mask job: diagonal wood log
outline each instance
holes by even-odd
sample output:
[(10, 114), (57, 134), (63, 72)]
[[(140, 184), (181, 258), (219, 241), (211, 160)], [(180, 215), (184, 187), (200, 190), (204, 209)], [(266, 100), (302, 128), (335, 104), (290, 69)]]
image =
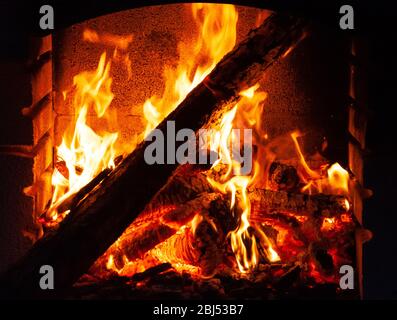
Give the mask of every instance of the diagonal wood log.
[[(153, 196), (165, 183), (178, 164), (148, 165), (145, 160), (144, 151), (151, 141), (144, 141), (108, 176), (83, 199), (69, 214), (57, 228), (35, 243), (29, 252), (0, 279), (0, 295), (6, 298), (27, 297), (53, 297), (64, 289), (70, 287), (90, 266), (122, 233), (143, 209)], [(174, 121), (176, 130), (189, 128), (195, 131), (213, 121), (238, 99), (239, 92), (255, 84), (266, 69), (282, 56), (302, 38), (306, 23), (303, 19), (280, 13), (276, 13), (271, 16), (258, 28), (250, 32), (247, 38), (222, 59), (214, 69), (157, 128), (166, 135), (167, 121)], [(54, 271), (54, 290), (41, 290), (39, 284), (42, 276), (39, 272), (42, 265), (50, 265)]]

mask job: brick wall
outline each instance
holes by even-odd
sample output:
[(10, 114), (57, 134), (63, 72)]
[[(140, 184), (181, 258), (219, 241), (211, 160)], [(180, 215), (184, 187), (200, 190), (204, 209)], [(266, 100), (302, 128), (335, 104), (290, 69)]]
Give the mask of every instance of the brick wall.
[(0, 139), (0, 178), (4, 187), (3, 195), (0, 201), (1, 210), (0, 219), (0, 272), (14, 262), (29, 249), (32, 244), (42, 233), (40, 226), (36, 222), (36, 216), (43, 210), (51, 195), (51, 188), (50, 173), (52, 169), (53, 157), (53, 119), (52, 88), (52, 35), (44, 37), (32, 37), (20, 38), (21, 42), (26, 42), (26, 53), (10, 57), (1, 57), (0, 62), (1, 68), (0, 93), (4, 114), (0, 119), (1, 126)]

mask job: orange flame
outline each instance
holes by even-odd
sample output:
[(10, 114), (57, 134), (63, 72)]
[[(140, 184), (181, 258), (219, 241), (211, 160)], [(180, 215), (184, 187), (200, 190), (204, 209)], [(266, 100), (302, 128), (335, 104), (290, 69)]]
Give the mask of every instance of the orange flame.
[(83, 72), (75, 76), (73, 81), (75, 88), (73, 103), (76, 116), (76, 121), (74, 125), (72, 133), (68, 131), (63, 136), (61, 145), (57, 147), (57, 157), (63, 160), (67, 168), (67, 177), (57, 169), (53, 171), (52, 182), (54, 189), (51, 206), (48, 212), (49, 218), (53, 220), (57, 220), (59, 214), (66, 214), (69, 212), (58, 212), (57, 208), (62, 201), (79, 190), (90, 181), (99, 173), (106, 168), (114, 166), (115, 150), (114, 146), (119, 133), (112, 133), (104, 132), (100, 134), (94, 131), (87, 123), (87, 115), (90, 109), (94, 109), (98, 118), (104, 117), (112, 101), (114, 96), (111, 90), (111, 86), (112, 80), (109, 75), (110, 65), (110, 61), (107, 60), (105, 51), (101, 56), (96, 70)]
[[(315, 170), (310, 167), (307, 162), (299, 144), (298, 139), (301, 135), (298, 131), (294, 131), (291, 135), (297, 153), (304, 172), (301, 175), (302, 180), (306, 182), (306, 185), (302, 188), (302, 192), (308, 191), (310, 193), (317, 193), (336, 194), (348, 196), (349, 194), (349, 181), (350, 179), (349, 174), (339, 163), (335, 163), (330, 166), (326, 167), (323, 166)], [(350, 205), (347, 199), (346, 202), (346, 206), (349, 210)], [(324, 169), (326, 169), (326, 174), (323, 173)]]
[(328, 180), (330, 187), (333, 191), (333, 193), (338, 194), (348, 195), (349, 189), (349, 173), (338, 164), (340, 163), (335, 163), (327, 170), (328, 176)]
[[(89, 29), (85, 29), (83, 32), (83, 40), (88, 42), (95, 43), (114, 48), (113, 56), (113, 60), (122, 63), (126, 69), (128, 76), (127, 80), (131, 79), (132, 75), (131, 65), (131, 61), (128, 53), (126, 52), (133, 40), (133, 35), (118, 35), (107, 33), (98, 34), (96, 31)], [(125, 51), (122, 53), (118, 52), (120, 51)]]
[(231, 199), (231, 210), (235, 209), (237, 201), (242, 210), (238, 226), (234, 231), (230, 232), (231, 246), (236, 258), (237, 265), (241, 273), (246, 273), (256, 267), (259, 262), (259, 254), (256, 241), (260, 240), (267, 248), (266, 253), (267, 257), (270, 262), (275, 262), (281, 260), (265, 233), (257, 229), (258, 240), (250, 230), (256, 229), (250, 225), (249, 219), (251, 211), (251, 205), (248, 195), (248, 187), (260, 179), (258, 176), (260, 167), (260, 163), (255, 161), (253, 170), (250, 175), (240, 175), (240, 164), (232, 159), (230, 146), (235, 138), (232, 130), (233, 124), (243, 127), (257, 128), (258, 133), (261, 131), (261, 122), (263, 102), (266, 98), (266, 93), (262, 92), (256, 92), (260, 85), (256, 85), (240, 92), (241, 99), (234, 108), (223, 116), (220, 126), (220, 138), (216, 147), (219, 151), (219, 160), (213, 164), (212, 169), (225, 163), (227, 166), (227, 171), (217, 181), (210, 177), (206, 177), (210, 184), (219, 190), (224, 193), (230, 193)]
[[(236, 28), (238, 15), (234, 5), (203, 4), (195, 3), (191, 5), (193, 17), (198, 25), (199, 33), (196, 39), (191, 43), (180, 43), (178, 48), (180, 57), (176, 69), (166, 67), (164, 71), (165, 88), (161, 97), (151, 96), (143, 105), (143, 114), (146, 121), (144, 136), (148, 135), (188, 94), (195, 87), (209, 74), (222, 57), (234, 47), (236, 40)], [(194, 231), (201, 216), (196, 216), (189, 226), (184, 226), (172, 237), (150, 251), (149, 255), (163, 262), (171, 262), (177, 270), (187, 270), (197, 273), (197, 267), (188, 265), (175, 255), (175, 248), (169, 244), (189, 227)], [(227, 144), (223, 142), (227, 137), (222, 135), (217, 137), (212, 137), (215, 141), (216, 150), (220, 149), (224, 158), (228, 157)], [(120, 273), (128, 273), (128, 266), (134, 265), (134, 262), (126, 260), (123, 270), (118, 270), (114, 264), (112, 254), (108, 258), (107, 268)], [(222, 124), (225, 132), (231, 129), (231, 125), (234, 115), (232, 110), (230, 114), (225, 114)], [(114, 41), (94, 34), (87, 33), (86, 37), (93, 42), (100, 42), (100, 38), (108, 43)]]
[[(241, 273), (246, 273), (256, 268), (260, 260), (259, 244), (263, 249), (268, 261), (275, 262), (282, 260), (277, 251), (284, 257), (280, 244), (287, 238), (288, 230), (279, 233), (276, 240), (268, 237), (264, 231), (250, 222), (251, 204), (248, 196), (249, 188), (266, 185), (268, 167), (275, 157), (265, 146), (268, 136), (263, 127), (264, 102), (267, 96), (266, 92), (258, 91), (260, 85), (256, 84), (240, 93), (240, 100), (221, 119), (218, 130), (211, 139), (210, 150), (218, 152), (219, 158), (212, 167), (212, 173), (216, 171), (223, 173), (217, 178), (208, 175), (207, 179), (212, 186), (231, 197), (230, 209), (233, 214), (240, 214), (236, 218), (238, 224), (237, 228), (229, 233), (231, 246), (235, 255), (237, 266)], [(115, 143), (119, 134), (106, 132), (97, 133), (87, 123), (87, 115), (92, 108), (98, 118), (107, 117), (109, 108), (113, 98), (111, 90), (112, 79), (109, 74), (112, 61), (122, 61), (129, 69), (131, 64), (128, 55), (119, 52), (127, 49), (132, 40), (132, 36), (115, 36), (108, 34), (99, 35), (91, 30), (85, 30), (84, 40), (94, 43), (101, 43), (115, 48), (112, 58), (107, 58), (106, 53), (102, 54), (96, 70), (83, 72), (74, 78), (75, 91), (73, 100), (76, 116), (72, 134), (66, 133), (57, 151), (57, 156), (64, 161), (67, 168), (67, 176), (58, 169), (54, 170), (53, 177), (54, 192), (51, 206), (50, 215), (53, 220), (57, 219), (59, 214), (65, 215), (69, 212), (58, 212), (58, 206), (65, 199), (76, 192), (106, 168), (113, 167), (116, 153)], [(143, 104), (143, 112), (146, 122), (145, 136), (167, 116), (188, 94), (197, 85), (207, 76), (223, 56), (234, 47), (236, 39), (237, 10), (231, 5), (203, 4), (192, 4), (192, 14), (199, 27), (199, 34), (195, 42), (188, 44), (179, 44), (180, 59), (176, 68), (166, 68), (164, 73), (165, 89), (161, 97), (153, 96)], [(306, 185), (301, 189), (305, 192), (327, 192), (348, 195), (349, 175), (338, 163), (317, 169), (311, 168), (298, 142), (300, 132), (295, 132), (290, 135), (302, 169), (300, 174)], [(188, 264), (177, 253), (174, 245), (182, 233), (190, 231), (194, 233), (203, 216), (196, 215), (193, 220), (178, 230), (175, 235), (158, 245), (147, 253), (150, 258), (162, 262), (171, 262), (176, 270), (197, 273), (197, 267)], [(250, 174), (241, 175), (241, 165), (232, 158), (231, 146), (238, 141), (232, 128), (252, 128), (254, 132), (254, 143), (259, 146), (253, 162), (253, 169)], [(106, 267), (122, 275), (128, 275), (145, 270), (146, 265), (142, 262), (129, 260), (124, 256), (124, 265), (120, 270), (116, 267), (113, 255), (107, 255)], [(322, 230), (330, 230), (337, 225), (334, 218), (324, 218)], [(351, 206), (346, 198), (346, 209)], [(129, 77), (132, 70), (128, 69)]]
[(174, 110), (177, 106), (187, 95), (196, 86), (209, 74), (222, 57), (234, 47), (236, 39), (236, 27), (238, 15), (233, 5), (224, 5), (195, 3), (191, 6), (193, 16), (197, 24), (200, 31), (198, 38), (191, 44), (179, 43), (179, 51), (180, 57), (176, 69), (166, 68), (164, 72), (165, 82), (165, 89), (161, 98), (153, 96), (146, 101), (143, 106), (143, 112), (147, 123), (145, 131), (145, 136), (151, 132), (170, 112)]
[(300, 160), (301, 164), (306, 172), (312, 179), (316, 179), (320, 178), (320, 177), (319, 173), (311, 169), (307, 163), (299, 144), (298, 140), (297, 140), (301, 135), (298, 131), (294, 131), (296, 132), (291, 133), (291, 137), (293, 141)]

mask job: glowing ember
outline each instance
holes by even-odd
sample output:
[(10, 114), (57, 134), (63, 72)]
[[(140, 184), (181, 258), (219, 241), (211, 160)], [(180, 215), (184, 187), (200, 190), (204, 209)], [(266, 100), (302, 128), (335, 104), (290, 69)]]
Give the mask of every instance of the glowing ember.
[[(143, 106), (143, 114), (146, 121), (146, 125), (144, 136), (146, 136), (186, 97), (188, 93), (204, 79), (212, 70), (224, 55), (234, 47), (236, 40), (236, 28), (238, 17), (237, 11), (233, 5), (204, 4), (196, 3), (191, 5), (192, 15), (198, 26), (199, 31), (196, 39), (189, 43), (180, 43), (178, 47), (179, 51), (179, 60), (175, 69), (167, 68), (164, 70), (165, 80), (165, 88), (162, 97), (153, 96), (146, 101)], [(179, 270), (188, 270), (197, 272), (197, 268), (186, 264), (179, 258), (175, 256), (175, 248), (168, 249), (172, 239), (164, 243), (153, 249), (149, 255), (156, 257), (159, 261), (166, 262), (172, 262), (175, 267)], [(212, 141), (207, 142), (212, 145), (211, 150), (223, 152), (224, 156), (228, 156), (229, 152), (226, 145), (220, 146), (219, 141), (223, 141), (224, 137), (211, 137)], [(225, 115), (222, 122), (225, 126), (230, 125), (233, 118), (233, 111)], [(108, 256), (108, 263), (109, 269), (117, 271), (112, 261), (112, 256)], [(185, 229), (181, 228), (173, 238), (177, 237)], [(196, 222), (193, 222), (193, 229)]]

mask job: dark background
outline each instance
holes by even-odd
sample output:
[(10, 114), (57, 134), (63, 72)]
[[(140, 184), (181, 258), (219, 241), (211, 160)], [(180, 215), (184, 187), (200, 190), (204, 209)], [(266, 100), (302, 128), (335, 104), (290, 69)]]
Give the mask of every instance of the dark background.
[(369, 79), (369, 102), (368, 106), (370, 110), (369, 126), (367, 132), (367, 139), (368, 153), (365, 159), (364, 175), (366, 186), (374, 191), (374, 196), (365, 202), (364, 213), (364, 220), (365, 226), (373, 231), (374, 236), (372, 240), (364, 245), (364, 293), (366, 298), (390, 298), (397, 299), (397, 234), (396, 230), (397, 222), (397, 211), (394, 201), (397, 190), (397, 176), (395, 168), (397, 162), (396, 139), (396, 85), (397, 67), (395, 55), (396, 23), (395, 9), (384, 6), (380, 15), (371, 23), (368, 35), (371, 43)]
[[(293, 11), (307, 15), (324, 23), (338, 26), (339, 8), (341, 4), (351, 4), (355, 10), (355, 32), (368, 38), (370, 65), (368, 72), (368, 95), (369, 123), (367, 133), (367, 146), (364, 170), (365, 186), (375, 191), (373, 197), (365, 201), (363, 220), (364, 226), (372, 231), (374, 235), (373, 239), (364, 245), (364, 298), (369, 299), (397, 299), (397, 213), (395, 201), (397, 194), (397, 155), (395, 139), (397, 127), (395, 114), (397, 89), (396, 42), (397, 11), (392, 2), (383, 0), (373, 1), (366, 0), (356, 1), (301, 1), (297, 0), (257, 1), (226, 1), (242, 5), (249, 5), (272, 9)], [(27, 44), (19, 40), (27, 34), (39, 34), (43, 31), (38, 29), (39, 7), (44, 4), (53, 4), (55, 12), (55, 28), (61, 28), (71, 24), (105, 12), (120, 10), (137, 6), (166, 3), (166, 1), (107, 0), (29, 1), (8, 1), (0, 0), (0, 54), (4, 57), (17, 57), (25, 54)], [(0, 82), (1, 86), (7, 85)]]

